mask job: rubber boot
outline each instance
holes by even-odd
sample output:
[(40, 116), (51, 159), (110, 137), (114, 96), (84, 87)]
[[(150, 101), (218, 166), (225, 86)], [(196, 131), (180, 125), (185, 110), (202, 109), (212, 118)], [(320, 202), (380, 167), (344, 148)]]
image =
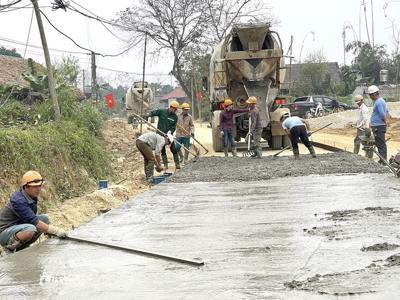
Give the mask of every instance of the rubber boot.
[(228, 157), (228, 148), (225, 147), (223, 150), (224, 152), (224, 156), (227, 157)]
[(189, 153), (186, 149), (185, 151), (184, 158), (184, 163), (186, 164), (188, 161)]
[(146, 176), (146, 180), (150, 183), (154, 182), (153, 181), (154, 171), (154, 163), (149, 163), (146, 167), (146, 172), (145, 170)]
[[(182, 152), (182, 149), (179, 149), (178, 154), (180, 159), (180, 163), (182, 163), (184, 160), (184, 156)], [(186, 154), (186, 149), (185, 151), (185, 156)]]
[(261, 150), (260, 149), (256, 149), (252, 151), (254, 151), (254, 154), (250, 157), (253, 159), (260, 159), (262, 156)]
[(180, 164), (179, 157), (178, 153), (174, 153), (176, 154), (173, 154), (173, 157), (175, 165), (175, 169), (181, 169)]
[(232, 147), (232, 153), (233, 157), (237, 157), (237, 148), (236, 147)]
[(315, 150), (313, 146), (311, 146), (308, 148), (310, 153), (313, 158), (316, 158), (316, 155)]
[(162, 161), (164, 165), (166, 171), (168, 168), (168, 159), (166, 155), (162, 155)]
[(295, 159), (299, 159), (299, 154), (300, 156), (299, 149), (298, 148), (294, 148), (292, 149)]
[(14, 252), (16, 251), (23, 246), (22, 240), (21, 242), (15, 235), (12, 237), (11, 237), (8, 243), (5, 247), (8, 250), (12, 252)]
[(360, 149), (360, 144), (354, 144), (353, 152), (354, 154), (358, 154)]

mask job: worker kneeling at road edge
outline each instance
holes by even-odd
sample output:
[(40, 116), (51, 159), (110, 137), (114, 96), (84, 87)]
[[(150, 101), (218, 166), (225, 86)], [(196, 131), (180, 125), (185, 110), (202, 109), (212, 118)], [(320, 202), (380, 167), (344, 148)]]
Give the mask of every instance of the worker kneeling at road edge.
[[(165, 169), (165, 166), (161, 163), (161, 159), (160, 155), (162, 150), (165, 145), (169, 145), (173, 140), (173, 136), (169, 134), (164, 136), (162, 136), (154, 132), (149, 132), (141, 135), (136, 141), (136, 145), (138, 149), (142, 155), (144, 159), (144, 169), (146, 180), (150, 183), (152, 182), (154, 173), (154, 167), (156, 167), (156, 171), (160, 172)], [(153, 151), (155, 152), (153, 155)]]
[(0, 245), (13, 252), (21, 250), (27, 247), (37, 240), (42, 233), (46, 233), (60, 237), (66, 237), (67, 233), (61, 229), (51, 225), (48, 216), (41, 214), (37, 215), (37, 207), (38, 199), (44, 180), (38, 172), (32, 170), (25, 173), (22, 178), (22, 185), (11, 197), (6, 204), (0, 211)]
[(291, 117), (288, 112), (284, 112), (279, 120), (282, 122), (282, 126), (289, 136), (291, 141), (292, 149), (295, 159), (299, 159), (299, 153), (298, 140), (299, 138), (308, 149), (314, 159), (316, 155), (314, 148), (311, 144), (309, 140), (307, 131), (308, 129), (308, 125), (305, 120), (298, 117), (297, 116)]

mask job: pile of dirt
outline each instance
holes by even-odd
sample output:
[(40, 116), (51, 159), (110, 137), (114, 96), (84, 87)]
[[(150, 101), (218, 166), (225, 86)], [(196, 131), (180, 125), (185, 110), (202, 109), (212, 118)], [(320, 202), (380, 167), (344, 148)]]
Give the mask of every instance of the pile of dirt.
[(388, 169), (379, 165), (371, 160), (354, 154), (342, 152), (344, 153), (333, 153), (318, 155), (317, 158), (313, 158), (309, 155), (301, 155), (300, 159), (296, 160), (291, 156), (285, 156), (279, 157), (267, 156), (260, 159), (254, 159), (239, 157), (202, 157), (196, 161), (192, 160), (184, 169), (180, 170), (167, 180), (169, 182), (216, 182), (249, 181), (268, 180), (273, 178), (314, 175), (356, 173), (390, 173)]

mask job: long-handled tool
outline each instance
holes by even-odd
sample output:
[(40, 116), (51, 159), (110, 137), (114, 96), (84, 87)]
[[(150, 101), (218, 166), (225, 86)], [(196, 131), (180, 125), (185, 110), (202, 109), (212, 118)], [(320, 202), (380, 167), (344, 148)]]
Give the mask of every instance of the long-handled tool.
[(195, 141), (205, 150), (205, 153), (203, 154), (206, 154), (210, 151), (206, 148), (204, 148), (206, 147), (202, 145), (194, 136), (190, 135), (190, 133), (184, 128), (178, 124), (176, 125), (182, 130)]
[[(280, 154), (286, 150), (290, 149), (293, 146), (289, 145), (287, 146), (280, 151), (274, 154), (273, 157), (277, 157)], [(327, 127), (328, 127), (334, 123), (330, 123), (320, 128), (315, 130), (308, 135), (310, 136), (315, 133), (321, 130), (326, 128)]]
[[(138, 118), (138, 119), (143, 121), (144, 122), (149, 126), (159, 133), (164, 136), (166, 134), (160, 130), (149, 122), (138, 115), (134, 113), (132, 114)], [(198, 155), (195, 153), (191, 151), (182, 144), (176, 141), (176, 139), (174, 136), (174, 143), (178, 144), (179, 145), (184, 149), (186, 150), (196, 158), (198, 158)]]
[(247, 151), (243, 152), (242, 155), (244, 157), (249, 157), (254, 155), (254, 151), (252, 150), (250, 150), (252, 136), (251, 135), (251, 119), (249, 119), (249, 130), (245, 140), (247, 139)]
[(120, 246), (91, 240), (80, 238), (67, 236), (65, 239), (77, 242), (81, 242), (100, 246), (112, 248), (114, 249), (126, 251), (141, 255), (158, 258), (177, 262), (196, 266), (200, 266), (204, 265), (204, 262), (200, 260), (193, 260), (176, 257), (163, 254), (155, 252), (151, 252), (146, 250), (141, 249), (137, 249), (125, 247)]

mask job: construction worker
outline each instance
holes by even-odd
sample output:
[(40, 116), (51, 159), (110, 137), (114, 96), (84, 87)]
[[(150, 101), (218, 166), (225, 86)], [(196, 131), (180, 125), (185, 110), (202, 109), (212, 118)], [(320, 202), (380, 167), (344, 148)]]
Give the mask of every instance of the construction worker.
[(173, 142), (173, 136), (169, 134), (162, 136), (154, 132), (147, 132), (138, 137), (136, 141), (136, 146), (142, 155), (144, 159), (144, 169), (146, 180), (150, 183), (152, 182), (154, 173), (154, 167), (159, 172), (163, 171), (165, 166), (161, 163), (161, 159), (160, 155), (163, 148)]
[[(158, 120), (157, 129), (159, 129), (163, 134), (167, 134), (169, 132), (172, 136), (175, 131), (178, 118), (176, 112), (179, 107), (179, 103), (174, 100), (173, 102), (172, 100), (168, 109), (160, 109), (151, 111), (145, 118), (157, 116)], [(180, 169), (180, 164), (178, 152), (175, 146), (175, 143), (172, 142), (170, 145), (170, 149), (172, 153), (176, 169)], [(162, 160), (166, 170), (168, 168), (168, 160), (166, 152), (165, 145), (161, 152)]]
[(370, 127), (369, 126), (369, 122), (368, 118), (369, 110), (367, 106), (365, 105), (363, 96), (361, 95), (356, 95), (354, 98), (355, 103), (358, 105), (359, 109), (359, 114), (358, 119), (356, 123), (352, 124), (357, 130), (356, 136), (354, 140), (354, 144), (353, 153), (358, 154), (360, 149), (361, 141), (360, 137), (364, 135), (365, 135), (365, 129)]
[[(385, 101), (379, 94), (379, 88), (374, 85), (370, 85), (367, 90), (369, 96), (374, 103), (373, 110), (371, 116), (371, 128), (374, 135), (376, 145), (378, 149), (378, 152), (383, 159), (387, 160), (387, 149), (385, 137), (389, 115), (388, 109)], [(380, 157), (378, 163), (385, 165), (385, 164)]]
[(233, 135), (234, 121), (234, 115), (238, 113), (244, 113), (249, 111), (249, 109), (233, 109), (233, 104), (232, 100), (228, 98), (224, 100), (224, 109), (220, 115), (220, 125), (219, 125), (221, 132), (220, 132), (223, 139), (223, 147), (225, 157), (228, 157), (228, 148), (230, 143), (233, 157), (237, 157), (237, 150), (235, 140)]
[(42, 233), (54, 235), (62, 238), (68, 236), (65, 231), (50, 224), (48, 216), (43, 214), (37, 214), (38, 197), (41, 191), (42, 186), (45, 182), (42, 176), (36, 171), (31, 170), (25, 173), (22, 177), (22, 184), (18, 189), (11, 197), (6, 204), (0, 211), (0, 245), (12, 252), (18, 251), (27, 247), (37, 240)]
[[(182, 111), (178, 116), (177, 128), (176, 133), (176, 138), (177, 142), (189, 149), (190, 145), (190, 138), (194, 136), (194, 125), (192, 116), (189, 114), (190, 106), (188, 103), (183, 103), (181, 107)], [(178, 152), (179, 156), (184, 158), (184, 163), (186, 164), (188, 160), (189, 154), (188, 150), (185, 149), (183, 157), (181, 146), (178, 144), (175, 146)]]
[(290, 117), (289, 112), (283, 112), (281, 116), (280, 121), (282, 122), (282, 126), (288, 135), (291, 141), (292, 149), (295, 159), (299, 159), (299, 153), (298, 140), (299, 138), (308, 149), (312, 157), (316, 159), (316, 154), (314, 148), (311, 144), (308, 138), (308, 132), (307, 134), (308, 126), (308, 122), (305, 120), (296, 116)]
[(247, 103), (249, 104), (250, 121), (250, 125), (249, 132), (246, 137), (246, 141), (248, 139), (252, 139), (253, 143), (252, 146), (254, 152), (251, 156), (251, 158), (261, 158), (262, 156), (262, 152), (260, 144), (262, 132), (263, 129), (261, 123), (261, 118), (259, 110), (256, 105), (257, 103), (257, 98), (253, 96), (250, 96), (246, 102)]

